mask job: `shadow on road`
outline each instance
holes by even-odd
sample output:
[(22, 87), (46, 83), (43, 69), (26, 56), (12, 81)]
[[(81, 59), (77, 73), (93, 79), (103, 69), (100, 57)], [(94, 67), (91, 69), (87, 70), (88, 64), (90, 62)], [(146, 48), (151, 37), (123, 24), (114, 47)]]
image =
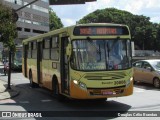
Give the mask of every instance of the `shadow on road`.
[(134, 88), (135, 87), (147, 90), (151, 90), (160, 91), (160, 88), (156, 88), (151, 84), (139, 82), (137, 82), (134, 84)]
[[(16, 85), (17, 89), (20, 91), (20, 95), (12, 99), (13, 101), (14, 99), (15, 103), (5, 103), (5, 105), (12, 105), (21, 106), (26, 111), (31, 112), (29, 111), (36, 112), (41, 112), (42, 114), (42, 116), (51, 117), (62, 117), (63, 119), (66, 117), (98, 117), (96, 118), (102, 117), (103, 119), (101, 120), (111, 119), (109, 118), (114, 118), (118, 117), (118, 114), (121, 113), (126, 113), (131, 107), (132, 106), (122, 103), (113, 100), (109, 100), (101, 102), (98, 100), (80, 100), (66, 99), (66, 101), (62, 102), (60, 102), (52, 96), (50, 91), (42, 88), (31, 88), (27, 82), (26, 84), (22, 84)], [(39, 120), (39, 118), (35, 118), (35, 119)], [(102, 119), (97, 119), (100, 120)]]

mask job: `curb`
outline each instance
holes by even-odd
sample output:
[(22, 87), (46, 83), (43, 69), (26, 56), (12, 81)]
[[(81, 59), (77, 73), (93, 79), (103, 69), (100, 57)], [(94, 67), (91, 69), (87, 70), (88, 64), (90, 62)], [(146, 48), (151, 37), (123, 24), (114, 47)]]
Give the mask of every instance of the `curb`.
[(5, 91), (2, 93), (0, 93), (0, 100), (3, 100), (13, 98), (19, 95), (21, 93), (19, 91), (13, 90), (12, 89), (10, 90)]
[(1, 79), (0, 82), (0, 100), (3, 100), (12, 98), (18, 96), (20, 93), (20, 91), (16, 90), (16, 87), (12, 85), (11, 84), (11, 89), (7, 89), (6, 86), (6, 82), (3, 82)]

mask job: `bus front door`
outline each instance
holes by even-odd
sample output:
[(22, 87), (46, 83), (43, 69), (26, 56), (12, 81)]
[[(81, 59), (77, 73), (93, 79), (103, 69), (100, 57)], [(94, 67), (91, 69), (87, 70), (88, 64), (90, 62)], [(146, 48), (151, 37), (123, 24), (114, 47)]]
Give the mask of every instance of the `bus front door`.
[(37, 47), (38, 45), (37, 52), (37, 79), (39, 84), (42, 84), (42, 42), (36, 42), (38, 43)]
[(69, 65), (67, 58), (66, 52), (66, 48), (68, 43), (68, 37), (62, 37), (61, 40), (61, 87), (62, 93), (69, 94), (69, 66), (68, 63)]

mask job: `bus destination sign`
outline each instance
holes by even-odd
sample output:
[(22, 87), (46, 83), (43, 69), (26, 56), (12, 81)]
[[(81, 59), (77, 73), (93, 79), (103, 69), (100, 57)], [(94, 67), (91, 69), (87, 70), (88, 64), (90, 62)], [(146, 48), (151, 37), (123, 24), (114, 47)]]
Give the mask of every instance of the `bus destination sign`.
[(118, 27), (120, 26), (116, 27), (118, 26), (114, 27), (110, 26), (105, 27), (89, 26), (90, 27), (86, 26), (77, 26), (79, 27), (75, 27), (73, 34), (76, 35), (82, 36), (85, 35), (129, 35), (129, 33), (127, 27)]

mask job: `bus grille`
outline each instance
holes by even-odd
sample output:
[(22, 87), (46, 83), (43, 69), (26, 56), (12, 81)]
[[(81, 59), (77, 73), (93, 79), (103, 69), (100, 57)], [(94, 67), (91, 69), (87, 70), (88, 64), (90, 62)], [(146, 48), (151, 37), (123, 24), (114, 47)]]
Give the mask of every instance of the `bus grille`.
[(91, 90), (92, 89), (88, 90), (91, 96), (92, 95), (115, 95), (122, 94), (124, 91), (124, 89), (115, 89), (113, 90), (114, 89), (107, 90), (109, 89), (104, 90), (100, 89), (93, 89)]
[(119, 72), (115, 73), (95, 73), (97, 74), (93, 73), (90, 73), (85, 75), (84, 78), (88, 79), (89, 80), (113, 80), (118, 79), (122, 79), (127, 75), (123, 72)]

